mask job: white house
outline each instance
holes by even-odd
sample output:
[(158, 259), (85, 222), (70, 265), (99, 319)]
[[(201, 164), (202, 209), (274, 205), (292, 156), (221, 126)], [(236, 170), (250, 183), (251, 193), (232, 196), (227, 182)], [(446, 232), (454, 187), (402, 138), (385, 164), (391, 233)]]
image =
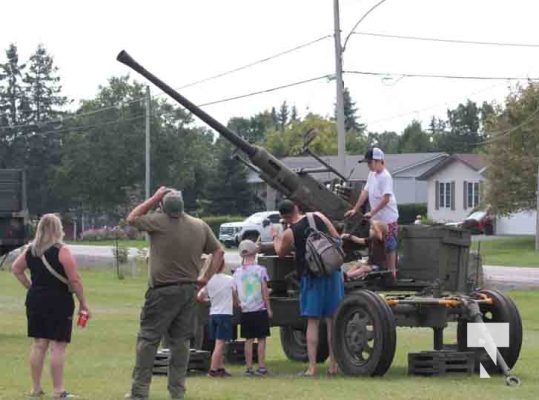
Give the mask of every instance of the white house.
[[(483, 184), (485, 177), (486, 164), (481, 155), (473, 154), (454, 154), (421, 175), (417, 179), (427, 181), (427, 193), (428, 199), (427, 203), (428, 217), (436, 222), (458, 222), (464, 220), (472, 210), (481, 204), (481, 196)], [(495, 234), (535, 234), (536, 222), (536, 212), (532, 210), (513, 214), (507, 217), (496, 217)]]
[(418, 179), (427, 181), (427, 211), (430, 219), (441, 222), (453, 222), (462, 221), (481, 201), (481, 193), (484, 179), (485, 163), (481, 156), (476, 154), (454, 154), (421, 175)]

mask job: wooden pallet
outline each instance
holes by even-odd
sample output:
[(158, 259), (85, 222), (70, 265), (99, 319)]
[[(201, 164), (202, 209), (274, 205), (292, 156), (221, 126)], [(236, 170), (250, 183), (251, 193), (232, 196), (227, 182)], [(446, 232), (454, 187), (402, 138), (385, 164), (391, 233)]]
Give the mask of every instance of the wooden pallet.
[[(207, 372), (210, 367), (210, 352), (207, 351), (191, 349), (190, 352), (190, 356), (189, 360), (188, 371), (198, 371)], [(162, 349), (157, 352), (155, 359), (153, 370), (153, 374), (160, 375), (165, 375), (168, 373), (169, 355), (170, 354), (168, 349)]]
[(439, 351), (425, 351), (417, 353), (408, 353), (408, 374), (428, 376), (449, 374), (450, 373), (460, 373), (471, 374), (474, 372), (475, 358), (475, 352), (461, 352), (449, 350), (443, 350)]

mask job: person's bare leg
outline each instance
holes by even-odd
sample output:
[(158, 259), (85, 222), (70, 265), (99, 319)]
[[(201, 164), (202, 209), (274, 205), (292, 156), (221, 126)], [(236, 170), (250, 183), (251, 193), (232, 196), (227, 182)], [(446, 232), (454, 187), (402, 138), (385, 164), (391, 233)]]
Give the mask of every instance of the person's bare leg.
[(333, 333), (333, 318), (326, 318), (327, 339), (328, 343), (329, 355), (329, 366), (328, 370), (329, 374), (334, 374), (338, 372), (338, 364), (337, 364), (334, 352), (332, 339)]
[(31, 347), (30, 356), (30, 365), (32, 381), (32, 393), (38, 394), (42, 391), (41, 381), (44, 361), (49, 344), (49, 340), (41, 338), (35, 338), (33, 343)]
[(265, 368), (265, 359), (266, 339), (264, 338), (258, 338), (257, 343), (258, 364), (259, 369)]
[(319, 320), (317, 319), (309, 318), (307, 321), (307, 328), (306, 333), (307, 347), (308, 359), (309, 365), (306, 374), (312, 375), (316, 375), (316, 361), (317, 351), (319, 336)]
[(51, 373), (53, 384), (53, 394), (60, 394), (65, 390), (64, 387), (63, 375), (65, 358), (65, 351), (67, 346), (66, 342), (51, 341), (51, 348), (50, 361)]
[(210, 369), (214, 371), (217, 371), (222, 365), (223, 354), (224, 348), (225, 345), (224, 340), (218, 339), (215, 340), (215, 345), (213, 353), (212, 353)]
[(389, 271), (391, 271), (393, 278), (397, 279), (396, 278), (396, 273), (397, 275), (396, 268), (396, 251), (394, 251), (386, 253), (386, 257), (387, 267)]
[(253, 348), (253, 345), (254, 339), (246, 339), (244, 345), (244, 353), (246, 365), (247, 370), (248, 369), (252, 369)]

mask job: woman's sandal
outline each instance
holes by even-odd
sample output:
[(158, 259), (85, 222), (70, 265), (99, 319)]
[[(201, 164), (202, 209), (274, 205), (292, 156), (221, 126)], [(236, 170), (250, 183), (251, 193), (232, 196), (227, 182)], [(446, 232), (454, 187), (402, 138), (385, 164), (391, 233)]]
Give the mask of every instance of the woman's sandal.
[(304, 370), (306, 371), (302, 371), (297, 374), (298, 377), (305, 377), (312, 378), (316, 376), (317, 375), (308, 372), (308, 370)]
[(28, 394), (28, 398), (40, 398), (45, 395), (44, 391), (42, 390), (38, 391), (40, 392), (35, 392), (33, 391)]

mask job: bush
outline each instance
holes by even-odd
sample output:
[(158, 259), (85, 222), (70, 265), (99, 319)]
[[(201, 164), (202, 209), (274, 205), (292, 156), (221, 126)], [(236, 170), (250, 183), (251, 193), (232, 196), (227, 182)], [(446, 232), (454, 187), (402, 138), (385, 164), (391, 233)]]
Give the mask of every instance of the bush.
[(424, 218), (427, 214), (427, 203), (412, 203), (410, 204), (406, 204), (398, 205), (399, 217), (398, 223), (404, 225), (409, 224), (413, 224), (415, 220), (417, 215), (421, 215)]
[(222, 223), (233, 222), (243, 221), (246, 217), (237, 215), (225, 215), (223, 216), (210, 216), (202, 217), (202, 220), (206, 222), (210, 227), (217, 237), (219, 233), (219, 228)]

